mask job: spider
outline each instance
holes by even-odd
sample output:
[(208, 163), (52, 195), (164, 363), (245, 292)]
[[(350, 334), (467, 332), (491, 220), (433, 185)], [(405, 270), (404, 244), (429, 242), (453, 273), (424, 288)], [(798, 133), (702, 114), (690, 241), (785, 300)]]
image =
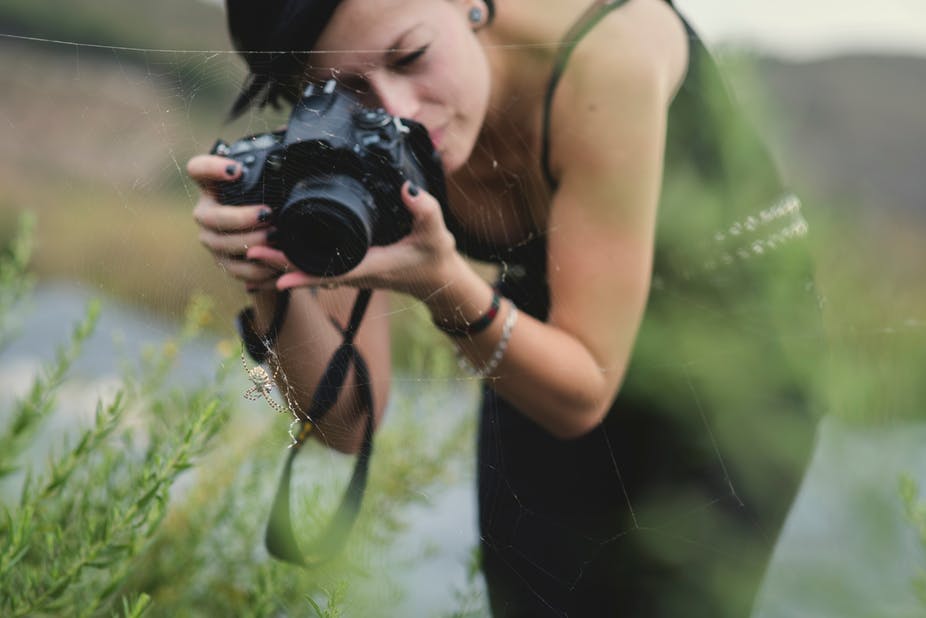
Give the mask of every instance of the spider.
[(288, 410), (283, 407), (274, 399), (270, 395), (274, 387), (274, 380), (261, 365), (256, 365), (252, 367), (248, 367), (248, 365), (243, 351), (241, 355), (242, 364), (252, 385), (243, 395), (247, 400), (256, 401), (262, 398), (276, 411), (282, 413), (288, 413)]
[(247, 400), (256, 401), (262, 398), (276, 411), (283, 414), (291, 414), (293, 420), (290, 424), (288, 432), (291, 439), (290, 448), (300, 446), (305, 440), (308, 434), (314, 427), (312, 423), (300, 418), (292, 408), (288, 409), (282, 406), (271, 396), (276, 376), (276, 369), (272, 378), (260, 364), (249, 368), (243, 350), (241, 356), (241, 361), (252, 386), (245, 391), (243, 395)]

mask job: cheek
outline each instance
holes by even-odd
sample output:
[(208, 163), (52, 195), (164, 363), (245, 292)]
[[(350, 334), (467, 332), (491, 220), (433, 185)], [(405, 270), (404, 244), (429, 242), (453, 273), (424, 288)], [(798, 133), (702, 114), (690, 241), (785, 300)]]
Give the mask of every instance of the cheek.
[(485, 51), (472, 33), (467, 30), (456, 34), (448, 42), (444, 59), (445, 77), (443, 81), (459, 103), (465, 103), (469, 116), (475, 110), (484, 110), (488, 99), (489, 66)]
[(470, 56), (471, 63), (465, 72), (465, 80), (458, 85), (458, 92), (459, 100), (465, 104), (465, 110), (463, 110), (468, 122), (473, 125), (476, 133), (480, 131), (485, 118), (489, 100), (490, 88), (490, 79), (487, 65), (482, 54)]

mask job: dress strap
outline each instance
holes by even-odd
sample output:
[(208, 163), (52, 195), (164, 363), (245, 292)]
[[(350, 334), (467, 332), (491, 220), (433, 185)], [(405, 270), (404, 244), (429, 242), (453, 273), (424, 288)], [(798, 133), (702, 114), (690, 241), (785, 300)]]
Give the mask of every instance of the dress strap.
[(549, 135), (551, 107), (556, 87), (575, 48), (585, 35), (606, 15), (612, 10), (626, 3), (627, 0), (595, 0), (566, 34), (563, 39), (561, 48), (555, 60), (553, 70), (547, 88), (544, 100), (542, 121), (541, 164), (543, 173), (548, 184), (554, 190), (558, 184), (549, 168)]

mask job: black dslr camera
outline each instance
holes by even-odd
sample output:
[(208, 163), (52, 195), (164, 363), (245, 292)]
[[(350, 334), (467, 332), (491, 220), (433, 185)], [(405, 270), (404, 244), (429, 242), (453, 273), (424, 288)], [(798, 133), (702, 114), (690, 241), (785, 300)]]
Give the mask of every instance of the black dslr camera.
[(428, 191), (446, 207), (446, 191), (442, 167), (426, 129), (417, 122), (388, 115), (384, 110), (363, 107), (354, 97), (336, 88), (333, 80), (320, 87), (310, 84), (294, 107), (285, 130), (248, 136), (229, 145), (218, 140), (211, 153), (239, 161), (243, 169), (240, 179), (222, 185), (218, 194), (220, 203), (232, 205), (267, 204), (273, 211), (273, 221), (277, 231), (270, 243), (282, 250), (297, 268), (317, 276), (336, 276), (353, 269), (362, 259), (370, 246), (392, 244), (410, 232), (412, 220), (399, 195), (402, 184), (408, 179)]

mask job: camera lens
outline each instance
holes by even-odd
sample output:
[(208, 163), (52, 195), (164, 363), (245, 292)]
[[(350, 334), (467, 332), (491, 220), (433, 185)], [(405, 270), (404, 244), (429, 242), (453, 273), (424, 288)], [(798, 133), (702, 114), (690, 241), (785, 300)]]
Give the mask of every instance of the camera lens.
[(308, 180), (297, 184), (277, 216), (278, 235), (274, 242), (300, 270), (318, 276), (336, 276), (352, 270), (364, 257), (372, 241), (374, 225), (375, 206), (372, 196), (360, 182), (350, 176), (335, 175)]

